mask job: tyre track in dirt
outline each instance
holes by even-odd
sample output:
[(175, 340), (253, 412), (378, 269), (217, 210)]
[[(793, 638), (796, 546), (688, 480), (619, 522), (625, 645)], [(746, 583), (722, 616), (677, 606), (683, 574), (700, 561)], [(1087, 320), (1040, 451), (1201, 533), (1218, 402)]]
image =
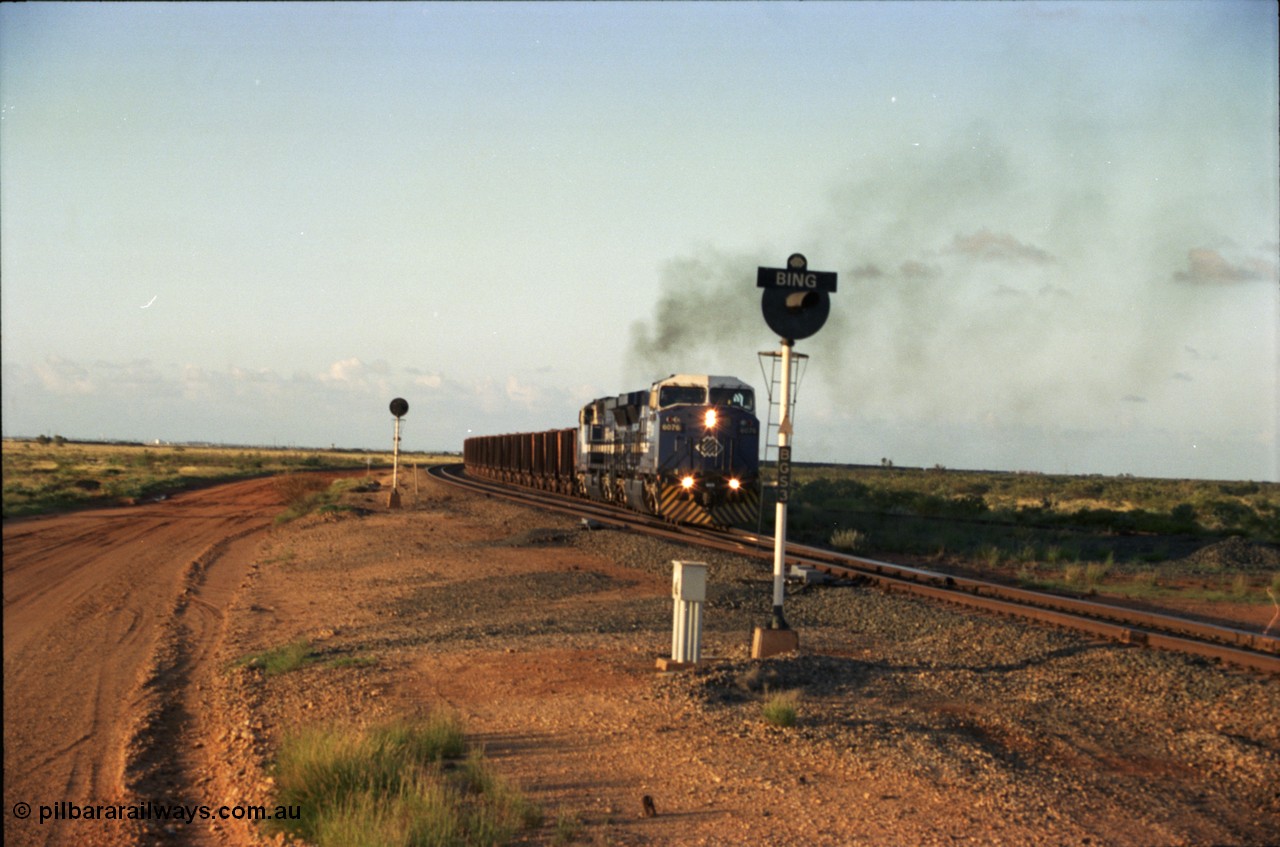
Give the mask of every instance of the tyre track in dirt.
[[(216, 756), (196, 735), (205, 728), (192, 718), (201, 712), (199, 681), (207, 674), (223, 618), (222, 610), (247, 568), (259, 535), (282, 507), (273, 479), (237, 482), (182, 494), (158, 503), (6, 522), (3, 530), (5, 842), (18, 845), (119, 844), (138, 840), (143, 827), (93, 820), (38, 822), (39, 806), (68, 801), (81, 805), (154, 802), (218, 803), (237, 800), (196, 794), (214, 788), (188, 785), (188, 775), (200, 769), (191, 756)], [(31, 819), (18, 819), (13, 808), (22, 801), (33, 808)]]

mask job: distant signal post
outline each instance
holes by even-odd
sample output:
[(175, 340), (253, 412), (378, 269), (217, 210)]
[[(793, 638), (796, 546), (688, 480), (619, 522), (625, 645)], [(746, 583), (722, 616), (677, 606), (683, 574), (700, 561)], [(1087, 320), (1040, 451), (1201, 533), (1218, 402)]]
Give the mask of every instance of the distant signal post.
[(790, 415), (792, 400), (792, 350), (796, 339), (811, 337), (822, 327), (829, 315), (830, 305), (829, 295), (836, 290), (837, 276), (836, 272), (810, 271), (805, 256), (797, 253), (789, 257), (785, 268), (758, 267), (757, 287), (763, 289), (762, 312), (768, 326), (781, 337), (781, 362), (783, 371), (780, 400), (781, 418), (778, 431), (778, 479), (774, 542), (773, 610), (769, 626), (756, 628), (753, 635), (752, 658), (761, 658), (798, 649), (798, 635), (787, 625), (783, 612), (785, 593), (785, 556), (787, 525), (787, 512), (791, 482), (791, 440), (793, 426)]
[(393, 440), (393, 479), (388, 501), (388, 507), (394, 509), (400, 508), (401, 500), (398, 490), (398, 450), (400, 442), (400, 420), (407, 412), (409, 407), (407, 402), (402, 398), (394, 398), (390, 404), (390, 410), (395, 419), (395, 424)]

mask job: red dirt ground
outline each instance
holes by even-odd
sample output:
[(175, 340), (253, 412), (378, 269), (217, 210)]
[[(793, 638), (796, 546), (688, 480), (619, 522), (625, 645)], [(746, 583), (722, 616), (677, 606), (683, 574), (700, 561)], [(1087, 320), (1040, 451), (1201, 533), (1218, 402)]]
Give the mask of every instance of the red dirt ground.
[[(234, 542), (269, 526), (282, 507), (273, 479), (259, 479), (199, 490), (144, 505), (6, 522), (4, 528), (4, 744), (5, 840), (10, 844), (57, 844), (60, 828), (54, 820), (37, 827), (14, 820), (14, 803), (25, 802), (33, 806), (32, 821), (38, 821), (39, 807), (62, 800), (99, 804), (125, 801), (125, 753), (148, 701), (147, 681), (163, 630), (187, 590), (192, 573), (216, 556), (233, 565), (221, 570), (234, 586), (234, 557), (223, 556)], [(217, 626), (223, 612), (206, 602), (203, 615), (192, 615), (191, 626)], [(103, 825), (103, 843), (119, 843), (128, 833)]]

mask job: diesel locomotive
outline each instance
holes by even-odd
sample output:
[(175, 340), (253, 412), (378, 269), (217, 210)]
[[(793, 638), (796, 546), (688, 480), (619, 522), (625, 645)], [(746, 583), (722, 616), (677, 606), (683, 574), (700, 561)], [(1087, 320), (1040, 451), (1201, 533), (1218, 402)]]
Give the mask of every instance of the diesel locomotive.
[(715, 526), (754, 525), (760, 504), (759, 453), (760, 428), (752, 386), (733, 377), (681, 374), (656, 381), (648, 389), (593, 400), (580, 409), (577, 427), (543, 432), (473, 437), (464, 441), (464, 462), (468, 474), (622, 505), (678, 522)]

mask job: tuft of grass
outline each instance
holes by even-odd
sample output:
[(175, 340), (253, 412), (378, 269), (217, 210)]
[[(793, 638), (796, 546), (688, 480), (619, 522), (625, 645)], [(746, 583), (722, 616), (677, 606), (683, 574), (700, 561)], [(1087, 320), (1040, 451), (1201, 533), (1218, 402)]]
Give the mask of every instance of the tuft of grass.
[(438, 713), (421, 722), (399, 721), (362, 731), (339, 728), (310, 728), (284, 739), (275, 768), (278, 804), (302, 808), (301, 820), (270, 822), (277, 830), (322, 847), (383, 847), (387, 845), (494, 845), (508, 843), (520, 829), (541, 826), (541, 811), (491, 771), (478, 748), (466, 756), (465, 738), (459, 718), (449, 713)]
[(1106, 560), (1099, 562), (1090, 562), (1086, 564), (1075, 563), (1066, 565), (1063, 571), (1062, 581), (1065, 585), (1075, 588), (1091, 591), (1098, 587), (1112, 568), (1112, 559), (1109, 555)]
[(331, 660), (327, 663), (327, 667), (334, 668), (359, 667), (370, 667), (378, 665), (378, 659), (373, 656), (342, 656)]
[(1100, 562), (1092, 562), (1087, 565), (1084, 573), (1085, 583), (1087, 587), (1094, 588), (1099, 585), (1111, 569), (1113, 560), (1109, 554), (1107, 560)]
[(1016, 574), (1016, 578), (1019, 585), (1025, 587), (1034, 587), (1039, 583), (1039, 579), (1035, 569), (1034, 564), (1023, 564), (1019, 568)]
[(1085, 569), (1083, 565), (1076, 563), (1065, 566), (1063, 573), (1063, 582), (1069, 586), (1074, 586), (1083, 583), (1084, 579)]
[(1237, 574), (1232, 580), (1230, 585), (1229, 594), (1233, 600), (1243, 600), (1248, 593), (1249, 589), (1248, 578), (1243, 574)]
[(866, 547), (867, 539), (866, 534), (856, 529), (838, 529), (831, 535), (829, 540), (831, 547), (856, 552), (862, 551)]
[(315, 660), (309, 641), (300, 639), (288, 644), (251, 654), (241, 659), (237, 664), (242, 667), (261, 668), (266, 676), (274, 676), (296, 670)]
[(792, 690), (772, 694), (767, 696), (762, 706), (762, 712), (765, 719), (769, 724), (780, 727), (790, 727), (794, 725), (798, 716), (799, 691)]
[(290, 473), (276, 477), (275, 485), (286, 505), (286, 510), (276, 518), (276, 523), (286, 523), (334, 503), (340, 493), (338, 486), (340, 481), (336, 481), (312, 474), (300, 474)]
[(581, 834), (582, 820), (576, 815), (561, 815), (556, 819), (552, 844), (563, 845), (571, 843), (577, 840)]
[(1134, 576), (1132, 582), (1136, 587), (1144, 589), (1155, 589), (1158, 585), (1158, 574), (1156, 570), (1152, 569), (1147, 569)]

